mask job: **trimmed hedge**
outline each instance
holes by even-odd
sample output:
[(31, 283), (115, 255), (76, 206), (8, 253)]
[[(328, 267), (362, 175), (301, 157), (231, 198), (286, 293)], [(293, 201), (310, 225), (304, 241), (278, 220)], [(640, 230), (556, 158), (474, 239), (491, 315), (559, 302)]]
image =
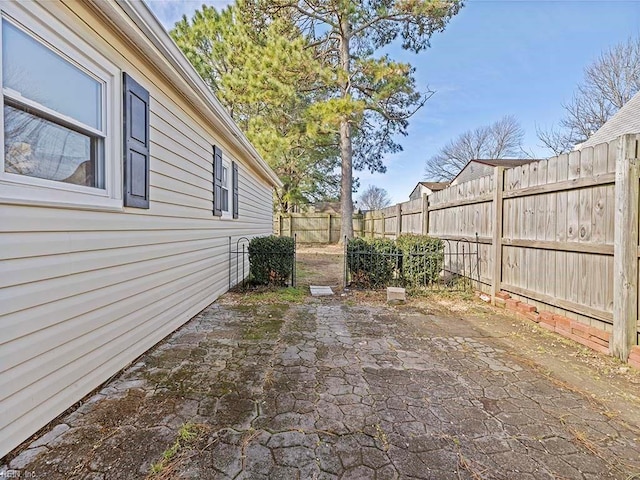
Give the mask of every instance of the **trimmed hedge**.
[(349, 241), (347, 245), (347, 266), (351, 275), (351, 283), (356, 286), (367, 288), (375, 288), (384, 287), (393, 282), (395, 274), (401, 261), (401, 252), (392, 240), (382, 239), (370, 239), (356, 238)]
[(250, 242), (248, 248), (251, 278), (256, 284), (263, 285), (271, 285), (284, 286), (292, 276), (295, 259), (295, 246), (294, 239), (289, 237), (279, 237), (272, 235), (265, 237), (255, 237)]
[(347, 266), (349, 270), (352, 285), (365, 288), (381, 288), (392, 285), (399, 285), (419, 287), (428, 285), (433, 282), (437, 281), (444, 264), (443, 243), (440, 239), (419, 235), (401, 235), (396, 241), (385, 239), (370, 239), (356, 238), (348, 242), (347, 249)]
[(402, 276), (405, 284), (413, 287), (426, 286), (437, 281), (444, 264), (443, 241), (437, 238), (420, 235), (411, 234), (401, 235), (395, 243), (402, 252)]

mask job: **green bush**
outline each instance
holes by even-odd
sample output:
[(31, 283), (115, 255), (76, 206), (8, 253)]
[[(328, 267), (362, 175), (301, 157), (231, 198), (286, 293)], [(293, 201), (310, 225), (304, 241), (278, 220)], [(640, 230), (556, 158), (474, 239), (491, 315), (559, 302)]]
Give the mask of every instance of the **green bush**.
[(443, 243), (440, 239), (419, 235), (401, 235), (396, 241), (384, 239), (369, 239), (357, 238), (350, 241), (347, 246), (347, 267), (349, 271), (352, 285), (367, 288), (379, 288), (394, 285), (412, 286), (414, 287), (425, 286), (437, 281), (444, 264)]
[(384, 287), (392, 283), (397, 276), (396, 275), (401, 258), (400, 250), (396, 246), (393, 241), (384, 239), (370, 239), (356, 238), (349, 241), (347, 247), (347, 267), (350, 273), (351, 283), (356, 286), (368, 288), (373, 288)]
[(281, 286), (286, 285), (288, 280), (292, 277), (295, 259), (295, 246), (294, 239), (287, 237), (277, 237), (272, 235), (265, 237), (255, 237), (250, 242), (248, 248), (251, 278), (256, 284), (263, 285), (276, 285)]
[(402, 277), (405, 284), (411, 286), (425, 286), (437, 280), (444, 264), (443, 245), (443, 241), (439, 239), (421, 235), (408, 234), (399, 236), (396, 242), (397, 247), (402, 251)]

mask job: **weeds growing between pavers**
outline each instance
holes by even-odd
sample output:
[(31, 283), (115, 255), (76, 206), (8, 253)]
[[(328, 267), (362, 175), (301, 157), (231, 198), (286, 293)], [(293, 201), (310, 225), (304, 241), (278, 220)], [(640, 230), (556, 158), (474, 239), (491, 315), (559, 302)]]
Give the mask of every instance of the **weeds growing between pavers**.
[(280, 304), (303, 303), (309, 292), (306, 287), (284, 287), (280, 288), (266, 287), (260, 287), (243, 293), (241, 298), (244, 303), (252, 305), (255, 304)]
[[(579, 391), (570, 391), (518, 357), (531, 331), (508, 317), (492, 323), (491, 306), (459, 300), (460, 294), (415, 296), (406, 306), (388, 307), (382, 295), (349, 292), (348, 297), (318, 301), (307, 296), (306, 304), (269, 303), (236, 292), (226, 296), (142, 360), (138, 369), (115, 386), (137, 384), (128, 396), (109, 400), (83, 420), (69, 423), (84, 425), (87, 433), (72, 435), (66, 443), (78, 456), (53, 444), (34, 467), (43, 478), (148, 478), (152, 480), (183, 477), (211, 480), (222, 478), (339, 478), (359, 475), (363, 478), (407, 478), (551, 478), (540, 467), (560, 478), (581, 478), (577, 469), (591, 467), (598, 477), (630, 480), (638, 465), (612, 462), (613, 450), (623, 459), (633, 460), (638, 456), (627, 430), (595, 405), (587, 404)], [(189, 435), (181, 441), (180, 430), (189, 423), (206, 425), (208, 429), (195, 440)], [(519, 341), (517, 351), (499, 349), (503, 341)], [(149, 369), (153, 376), (148, 378), (139, 368)], [(484, 334), (475, 328), (485, 324)], [(522, 335), (509, 335), (517, 329)]]
[(176, 467), (189, 453), (193, 445), (204, 436), (209, 429), (207, 425), (188, 422), (182, 425), (178, 432), (175, 442), (162, 453), (162, 458), (152, 465), (147, 479), (153, 479), (157, 480), (173, 478), (173, 474)]

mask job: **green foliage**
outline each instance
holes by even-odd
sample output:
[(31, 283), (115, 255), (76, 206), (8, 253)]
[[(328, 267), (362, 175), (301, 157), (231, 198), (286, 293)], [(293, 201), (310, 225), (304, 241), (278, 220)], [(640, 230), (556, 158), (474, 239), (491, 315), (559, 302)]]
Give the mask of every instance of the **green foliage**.
[(441, 31), (462, 6), (462, 0), (390, 0), (365, 2), (354, 0), (246, 0), (251, 10), (264, 12), (272, 18), (291, 18), (314, 47), (324, 75), (319, 77), (326, 95), (314, 101), (312, 112), (319, 120), (314, 126), (317, 131), (331, 134), (340, 147), (342, 216), (341, 237), (352, 238), (352, 201), (353, 169), (385, 172), (384, 155), (402, 150), (395, 137), (407, 134), (408, 120), (426, 101), (433, 92), (421, 93), (416, 86), (411, 65), (395, 61), (380, 51), (396, 40), (400, 40), (402, 48), (416, 52), (428, 47), (432, 34)]
[(295, 261), (295, 246), (294, 239), (287, 237), (277, 237), (272, 235), (265, 237), (255, 237), (250, 242), (248, 248), (251, 278), (257, 285), (285, 285), (292, 275)]
[(249, 291), (243, 298), (243, 304), (257, 304), (261, 305), (270, 304), (294, 304), (303, 303), (308, 294), (308, 289), (299, 285), (298, 287), (273, 288), (269, 287), (263, 287), (265, 290)]
[(315, 102), (324, 97), (319, 79), (324, 76), (315, 51), (293, 22), (283, 17), (267, 19), (257, 11), (249, 9), (245, 3), (241, 2), (218, 12), (215, 8), (203, 5), (190, 20), (185, 17), (175, 25), (170, 34), (261, 155), (281, 179), (285, 185), (275, 193), (280, 211), (290, 211), (291, 207), (321, 200), (336, 195), (340, 178), (335, 171), (338, 161), (336, 142), (327, 133), (315, 128), (318, 119), (312, 108)]
[(349, 270), (352, 285), (365, 288), (379, 288), (384, 287), (392, 283), (401, 260), (401, 252), (392, 240), (382, 239), (370, 239), (356, 238), (349, 241), (347, 245), (347, 267)]
[(183, 451), (196, 441), (206, 430), (205, 425), (189, 422), (182, 425), (179, 431), (175, 442), (162, 453), (162, 458), (151, 466), (148, 478), (152, 478), (156, 476), (162, 477), (171, 467), (171, 463), (175, 461)]
[(347, 266), (349, 270), (352, 285), (367, 288), (381, 288), (395, 284), (399, 285), (416, 287), (425, 286), (437, 280), (444, 264), (443, 243), (440, 239), (419, 235), (402, 235), (396, 241), (384, 239), (369, 239), (357, 238), (349, 241), (347, 247)]
[(353, 169), (385, 172), (384, 155), (402, 150), (395, 136), (407, 134), (408, 120), (424, 103), (432, 92), (421, 93), (416, 85), (413, 68), (378, 52), (396, 40), (400, 40), (402, 48), (417, 52), (429, 46), (431, 34), (441, 31), (462, 6), (461, 0), (391, 0), (367, 2), (352, 0), (241, 0), (220, 12), (204, 5), (189, 21), (185, 16), (172, 30), (171, 35), (265, 159), (283, 181), (284, 187), (276, 192), (280, 210), (290, 211), (292, 206), (335, 196), (339, 187), (343, 210), (342, 235), (352, 238), (352, 209)]
[(408, 234), (402, 235), (397, 239), (396, 244), (402, 253), (402, 276), (405, 285), (414, 287), (425, 286), (437, 280), (444, 264), (443, 247), (443, 242), (439, 239), (421, 235)]

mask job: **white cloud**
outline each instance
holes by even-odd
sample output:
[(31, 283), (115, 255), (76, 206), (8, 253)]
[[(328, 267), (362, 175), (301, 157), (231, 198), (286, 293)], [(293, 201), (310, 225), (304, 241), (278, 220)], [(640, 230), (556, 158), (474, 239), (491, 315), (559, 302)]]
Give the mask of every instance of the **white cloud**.
[(170, 30), (175, 24), (179, 20), (185, 15), (190, 18), (196, 10), (200, 9), (203, 4), (213, 6), (219, 10), (233, 3), (233, 0), (146, 0), (147, 5), (158, 18), (166, 29)]

